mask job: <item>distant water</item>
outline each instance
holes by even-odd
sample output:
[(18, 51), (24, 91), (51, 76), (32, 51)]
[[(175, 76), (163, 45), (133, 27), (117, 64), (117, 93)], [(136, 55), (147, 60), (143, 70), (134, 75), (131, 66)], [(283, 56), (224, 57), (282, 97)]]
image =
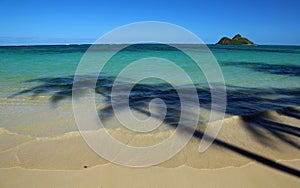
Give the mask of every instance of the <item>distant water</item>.
[[(218, 61), (224, 76), (228, 94), (228, 105), (227, 109), (231, 114), (242, 113), (250, 113), (283, 106), (291, 106), (300, 105), (300, 46), (249, 46), (209, 45), (210, 49)], [(61, 45), (57, 46), (30, 46), (0, 47), (0, 96), (3, 100), (8, 97), (41, 96), (52, 96), (52, 100), (56, 102), (71, 94), (72, 82), (77, 66), (89, 45)], [(154, 46), (140, 45), (137, 47), (128, 49), (122, 52), (122, 55), (116, 57), (111, 65), (106, 67), (104, 77), (99, 78), (100, 88), (106, 88), (109, 92), (113, 78), (120, 70), (124, 65), (129, 63), (133, 58), (143, 57), (144, 54), (154, 56), (157, 54), (163, 54), (171, 59), (175, 59), (192, 77), (196, 85), (203, 91), (200, 97), (200, 102), (206, 102), (210, 101), (208, 88), (201, 88), (200, 86), (206, 83), (205, 76), (200, 74), (192, 65), (176, 53), (173, 49), (160, 46)], [(166, 98), (166, 100), (172, 100), (172, 90), (168, 85), (157, 82), (157, 85), (147, 86), (143, 85), (137, 86), (133, 92), (139, 93), (143, 93), (143, 97), (147, 91), (149, 96)], [(133, 95), (133, 101), (142, 101), (144, 98), (139, 95)], [(193, 46), (185, 45), (186, 49), (193, 51)], [(146, 68), (151, 71), (151, 64)], [(173, 71), (164, 68), (162, 71)], [(105, 53), (105, 46), (103, 46), (103, 53)], [(205, 64), (209, 67), (209, 61)], [(174, 101), (178, 100), (175, 96)], [(180, 80), (180, 78), (173, 78)]]

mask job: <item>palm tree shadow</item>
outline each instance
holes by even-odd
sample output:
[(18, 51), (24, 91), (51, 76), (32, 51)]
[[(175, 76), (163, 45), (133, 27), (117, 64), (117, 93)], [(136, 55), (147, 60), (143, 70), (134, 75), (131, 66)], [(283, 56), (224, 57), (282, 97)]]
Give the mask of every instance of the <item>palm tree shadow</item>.
[(254, 70), (253, 71), (266, 73), (268, 74), (272, 74), (288, 76), (293, 77), (300, 77), (300, 66), (298, 65), (288, 65), (270, 64), (263, 63), (247, 62), (222, 62), (222, 65), (225, 66), (232, 66), (250, 69)]
[(288, 107), (290, 108), (286, 108), (285, 110), (277, 110), (277, 112), (283, 115), (291, 117), (296, 119), (300, 119), (300, 110), (293, 107)]
[[(289, 138), (290, 136), (293, 137), (299, 137), (300, 139), (300, 128), (285, 124), (278, 122), (276, 122), (270, 118), (264, 113), (260, 114), (251, 116), (242, 116), (242, 117), (244, 124), (249, 131), (251, 133), (255, 136), (259, 135), (259, 139), (258, 140), (262, 143), (266, 145), (270, 145), (271, 139), (271, 137), (266, 135), (270, 135), (269, 134), (285, 143), (290, 145), (298, 149), (300, 149), (300, 144), (296, 142)], [(265, 134), (261, 134), (262, 131)]]
[[(277, 110), (281, 113), (287, 116), (299, 119), (299, 111), (295, 109), (289, 108), (291, 110), (279, 110), (289, 106), (295, 106), (299, 105), (300, 97), (300, 88), (290, 89), (259, 89), (231, 86), (227, 86), (227, 106), (226, 113), (232, 115), (237, 115), (241, 116), (247, 128), (260, 142), (273, 146), (268, 140), (268, 135), (261, 134), (259, 130), (263, 129), (281, 141), (294, 147), (300, 150), (300, 145), (292, 140), (287, 136), (299, 137), (300, 133), (300, 129), (289, 125), (277, 122), (264, 115), (256, 115), (268, 110)], [(181, 108), (179, 95), (176, 90), (169, 84), (152, 84), (150, 85), (137, 83), (132, 89), (129, 98), (130, 109), (148, 116), (152, 115), (147, 106), (152, 99), (159, 98), (163, 100), (167, 108), (167, 113), (163, 123), (175, 128), (180, 120)], [(73, 80), (74, 76), (67, 76), (69, 77), (43, 78), (25, 81), (28, 82), (36, 82), (40, 83), (39, 85), (19, 92), (11, 95), (9, 98), (24, 95), (28, 95), (34, 97), (41, 95), (50, 95), (51, 104), (56, 105), (61, 101), (72, 97)], [(107, 106), (99, 110), (99, 115), (102, 121), (106, 121), (114, 116), (113, 109), (111, 103), (111, 93), (114, 82), (114, 77), (99, 77), (96, 84), (96, 88), (88, 88), (91, 76), (82, 76), (80, 80), (82, 87), (76, 89), (83, 90), (93, 89), (97, 95), (102, 96), (102, 102)], [(300, 171), (278, 163), (272, 160), (244, 149), (223, 141), (216, 138), (213, 144), (217, 145), (261, 163), (265, 165), (289, 174), (300, 177)], [(197, 86), (198, 97), (202, 108), (210, 110), (211, 106), (210, 89), (204, 86)], [(195, 138), (202, 139), (204, 133), (198, 130), (193, 133)], [(122, 92), (119, 97), (120, 101), (116, 101), (121, 109), (127, 107), (122, 105), (123, 104)], [(181, 131), (191, 131), (188, 126)], [(183, 86), (183, 88), (189, 89), (189, 86)], [(204, 120), (200, 119), (199, 124)]]

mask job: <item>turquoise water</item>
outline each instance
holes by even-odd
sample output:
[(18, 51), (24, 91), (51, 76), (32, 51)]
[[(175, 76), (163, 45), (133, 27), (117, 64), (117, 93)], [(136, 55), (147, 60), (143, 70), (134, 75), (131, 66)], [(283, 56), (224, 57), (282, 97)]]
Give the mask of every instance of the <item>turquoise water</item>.
[[(240, 46), (208, 45), (219, 64), (224, 77), (227, 88), (229, 100), (237, 101), (233, 103), (229, 103), (228, 109), (238, 106), (252, 110), (251, 108), (257, 109), (263, 107), (255, 105), (264, 102), (264, 107), (269, 108), (270, 104), (276, 106), (281, 104), (288, 105), (299, 105), (300, 87), (300, 46)], [(0, 97), (4, 98), (11, 97), (45, 95), (62, 96), (67, 93), (69, 96), (72, 82), (77, 66), (83, 55), (90, 45), (60, 45), (58, 46), (30, 46), (8, 47), (0, 47)], [(107, 79), (102, 81), (106, 83), (112, 79), (123, 68), (134, 60), (144, 57), (158, 55), (176, 61), (192, 78), (195, 84), (206, 84), (205, 76), (186, 57), (179, 55), (177, 51), (170, 48), (165, 48), (161, 46), (153, 46), (141, 45), (132, 49), (125, 50), (120, 54), (112, 59), (111, 63), (104, 68), (104, 74)], [(145, 67), (146, 71), (161, 71), (162, 74), (167, 71), (173, 71), (165, 67), (155, 67), (150, 63)], [(185, 48), (193, 53), (193, 46), (186, 45)], [(105, 44), (101, 49), (100, 53), (107, 53)], [(210, 66), (209, 62), (203, 62), (204, 66)], [(180, 81), (175, 75), (172, 79)], [(208, 98), (202, 96), (202, 100), (209, 100)], [(135, 74), (144, 74), (142, 70)], [(158, 81), (156, 87), (162, 87)], [(259, 95), (262, 97), (258, 98), (252, 98)], [(267, 99), (261, 96), (268, 96)], [(87, 75), (91, 72), (86, 71)]]

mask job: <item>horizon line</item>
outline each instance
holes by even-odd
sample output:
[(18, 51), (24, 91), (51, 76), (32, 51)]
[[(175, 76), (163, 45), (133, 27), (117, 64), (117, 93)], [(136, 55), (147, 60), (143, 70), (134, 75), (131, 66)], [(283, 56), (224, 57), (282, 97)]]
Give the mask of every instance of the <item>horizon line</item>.
[[(141, 44), (170, 44), (189, 45), (212, 45), (231, 46), (300, 46), (300, 44), (259, 44), (249, 45), (245, 44), (237, 45), (219, 44), (213, 43), (205, 43), (201, 44), (197, 43), (105, 43), (101, 44), (96, 44), (96, 45), (116, 45)], [(35, 44), (0, 44), (0, 47), (20, 47), (39, 46), (63, 46), (88, 45), (95, 45), (95, 44), (96, 43), (40, 43), (42, 44), (37, 43)]]

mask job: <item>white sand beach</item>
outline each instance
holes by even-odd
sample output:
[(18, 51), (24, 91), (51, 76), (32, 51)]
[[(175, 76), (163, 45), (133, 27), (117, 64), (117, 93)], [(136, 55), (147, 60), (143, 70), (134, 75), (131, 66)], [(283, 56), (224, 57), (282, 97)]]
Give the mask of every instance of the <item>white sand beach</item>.
[[(114, 164), (102, 158), (89, 147), (74, 126), (74, 120), (59, 120), (58, 114), (63, 113), (72, 116), (70, 107), (63, 106), (52, 110), (45, 104), (35, 105), (39, 112), (26, 112), (18, 118), (14, 117), (10, 120), (7, 116), (0, 132), (0, 187), (140, 187), (267, 187), (297, 187), (300, 183), (299, 175), (300, 163), (299, 135), (300, 124), (298, 118), (283, 114), (291, 109), (298, 110), (298, 108), (289, 108), (279, 111), (269, 111), (252, 116), (245, 117), (237, 116), (227, 116), (216, 139), (211, 147), (203, 153), (198, 152), (200, 140), (196, 135), (192, 138), (185, 148), (169, 160), (158, 165), (146, 168), (130, 168)], [(149, 134), (135, 135), (129, 133), (124, 129), (117, 128), (108, 130), (110, 134), (122, 141), (126, 141), (129, 145), (138, 146), (151, 145), (163, 140), (175, 132), (173, 128)], [(89, 132), (95, 136), (101, 135), (104, 130), (97, 130)], [(40, 124), (36, 119), (49, 119), (54, 118), (44, 124)], [(203, 131), (203, 125), (199, 125), (198, 132)], [(32, 121), (25, 123), (24, 116)], [(62, 126), (66, 129), (56, 129)], [(13, 111), (18, 107), (14, 106)]]

